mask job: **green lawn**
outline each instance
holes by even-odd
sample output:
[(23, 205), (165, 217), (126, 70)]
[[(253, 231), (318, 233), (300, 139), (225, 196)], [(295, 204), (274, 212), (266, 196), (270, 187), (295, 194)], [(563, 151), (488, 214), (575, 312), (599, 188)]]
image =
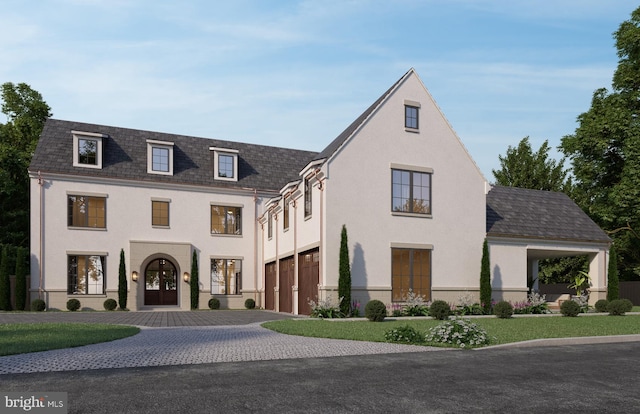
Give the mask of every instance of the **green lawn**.
[[(612, 316), (604, 315), (592, 316), (565, 317), (559, 316), (531, 317), (518, 317), (507, 319), (499, 319), (494, 317), (480, 318), (475, 318), (471, 321), (484, 328), (492, 339), (492, 345), (524, 341), (533, 339), (590, 336), (598, 336), (640, 334), (640, 315)], [(303, 320), (286, 320), (267, 322), (261, 326), (281, 333), (305, 336), (380, 342), (384, 342), (384, 333), (388, 330), (400, 326), (409, 325), (421, 332), (426, 332), (432, 327), (438, 325), (440, 321), (428, 319), (409, 319), (389, 320), (379, 323), (364, 321), (336, 321), (317, 319), (307, 319)]]
[(137, 334), (141, 329), (130, 326), (99, 324), (71, 323), (26, 323), (24, 324), (0, 324), (0, 356), (74, 347), (110, 341), (123, 338)]

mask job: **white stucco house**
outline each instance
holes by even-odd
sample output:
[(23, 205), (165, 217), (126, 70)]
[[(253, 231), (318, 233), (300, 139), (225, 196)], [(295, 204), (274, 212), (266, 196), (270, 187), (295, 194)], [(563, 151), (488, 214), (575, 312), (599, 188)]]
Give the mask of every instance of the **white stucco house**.
[(390, 304), (403, 301), (409, 289), (431, 300), (440, 298), (454, 303), (466, 291), (478, 296), (482, 244), (486, 237), (490, 246), (494, 299), (523, 300), (537, 273), (537, 259), (560, 255), (587, 254), (591, 258), (592, 302), (606, 295), (606, 262), (610, 239), (564, 194), (490, 186), (413, 69), (405, 74), (320, 153), (50, 119), (45, 126), (30, 168), (31, 186), (31, 298), (43, 297), (51, 308), (64, 308), (68, 298), (79, 298), (84, 307), (100, 309), (106, 297), (117, 298), (120, 253), (123, 249), (128, 274), (128, 309), (189, 309), (191, 258), (194, 251), (198, 254), (200, 307), (205, 309), (209, 298), (219, 297), (223, 307), (242, 308), (245, 300), (252, 297), (260, 308), (305, 315), (310, 312), (309, 301), (337, 296), (340, 235), (343, 224), (348, 230), (353, 298), (363, 303), (374, 298)]

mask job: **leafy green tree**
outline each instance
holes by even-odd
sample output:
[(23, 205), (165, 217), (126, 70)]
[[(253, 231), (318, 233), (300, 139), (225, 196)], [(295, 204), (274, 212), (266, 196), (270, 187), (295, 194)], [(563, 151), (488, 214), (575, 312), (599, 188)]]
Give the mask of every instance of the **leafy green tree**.
[(191, 301), (190, 304), (192, 310), (199, 308), (199, 282), (198, 259), (197, 253), (194, 249), (191, 265), (190, 290), (190, 297)]
[(537, 152), (533, 152), (528, 136), (519, 141), (517, 148), (509, 146), (505, 156), (499, 155), (501, 169), (492, 171), (497, 185), (551, 191), (569, 192), (571, 187), (571, 179), (567, 177), (568, 171), (564, 169), (564, 158), (558, 162), (548, 156), (550, 148), (546, 139)]
[(29, 205), (29, 179), (27, 170), (46, 119), (51, 116), (50, 108), (44, 101), (39, 93), (23, 83), (18, 84), (4, 83), (1, 87), (2, 112), (6, 115), (8, 121), (4, 124), (0, 123), (0, 243), (6, 243), (29, 248), (29, 209), (24, 207)]
[(16, 310), (24, 310), (27, 303), (27, 283), (26, 279), (28, 264), (27, 256), (28, 252), (27, 248), (19, 247), (16, 254), (15, 277), (15, 306)]
[(619, 285), (618, 268), (617, 255), (616, 251), (615, 246), (611, 246), (609, 259), (607, 279), (607, 300), (610, 301), (614, 300), (619, 299)]
[(125, 310), (127, 306), (127, 278), (126, 271), (125, 256), (124, 249), (121, 249), (120, 256), (119, 270), (118, 287), (118, 301), (120, 309)]
[(0, 310), (4, 310), (8, 311), (12, 310), (11, 303), (10, 280), (9, 269), (8, 246), (3, 246), (0, 258)]
[(338, 294), (341, 299), (340, 304), (340, 310), (345, 315), (349, 315), (351, 308), (351, 274), (349, 260), (348, 242), (346, 225), (342, 225), (339, 263), (339, 271)]
[(483, 249), (481, 262), (480, 283), (480, 301), (484, 311), (487, 314), (489, 314), (491, 310), (492, 294), (492, 290), (490, 276), (490, 262), (488, 244), (487, 240), (485, 238), (483, 245)]
[(622, 23), (614, 34), (619, 62), (613, 77), (612, 90), (601, 88), (594, 92), (590, 109), (578, 117), (579, 125), (574, 134), (562, 138), (560, 148), (571, 161), (575, 183), (573, 198), (595, 222), (608, 232), (615, 242), (621, 280), (640, 280), (640, 121), (640, 26), (640, 7), (631, 13), (631, 19)]

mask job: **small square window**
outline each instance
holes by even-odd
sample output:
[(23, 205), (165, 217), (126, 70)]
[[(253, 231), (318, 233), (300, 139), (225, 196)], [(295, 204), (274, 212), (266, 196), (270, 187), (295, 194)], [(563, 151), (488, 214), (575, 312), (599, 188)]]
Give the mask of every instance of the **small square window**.
[(152, 174), (173, 175), (173, 143), (163, 141), (147, 140), (147, 172)]
[(209, 149), (213, 151), (214, 179), (228, 181), (238, 181), (238, 150), (223, 148), (210, 147)]
[(230, 155), (220, 154), (218, 158), (218, 176), (226, 178), (234, 178), (234, 157)]
[(73, 167), (95, 168), (102, 169), (102, 153), (103, 139), (107, 136), (102, 134), (76, 131), (72, 131), (73, 137)]
[(164, 201), (152, 200), (152, 226), (167, 227), (169, 226), (169, 201)]
[(211, 233), (213, 234), (242, 235), (242, 207), (233, 206), (211, 205)]

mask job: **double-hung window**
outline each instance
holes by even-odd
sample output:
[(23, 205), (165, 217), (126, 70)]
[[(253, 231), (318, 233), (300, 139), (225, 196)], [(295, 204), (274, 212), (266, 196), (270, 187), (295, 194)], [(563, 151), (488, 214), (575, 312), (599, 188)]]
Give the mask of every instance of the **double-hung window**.
[(432, 174), (430, 169), (423, 169), (426, 171), (416, 171), (392, 168), (392, 212), (397, 213), (409, 213), (427, 215), (432, 214), (431, 193), (431, 178)]
[(106, 196), (96, 196), (68, 194), (68, 227), (99, 228), (106, 229)]
[(235, 206), (211, 205), (211, 233), (213, 234), (242, 235), (242, 207)]
[(242, 259), (237, 259), (211, 258), (211, 294), (232, 295), (237, 295), (241, 294), (242, 286)]
[(107, 135), (95, 133), (76, 131), (72, 131), (73, 139), (73, 167), (95, 168), (98, 169), (102, 168), (103, 139), (107, 137)]
[(431, 300), (431, 249), (423, 248), (392, 248), (392, 301), (397, 302), (404, 301), (411, 290), (416, 295), (422, 296), (425, 301)]
[(68, 255), (68, 286), (67, 293), (77, 295), (89, 295), (93, 294), (100, 295), (104, 294), (105, 278), (105, 271), (106, 255), (76, 255)]

